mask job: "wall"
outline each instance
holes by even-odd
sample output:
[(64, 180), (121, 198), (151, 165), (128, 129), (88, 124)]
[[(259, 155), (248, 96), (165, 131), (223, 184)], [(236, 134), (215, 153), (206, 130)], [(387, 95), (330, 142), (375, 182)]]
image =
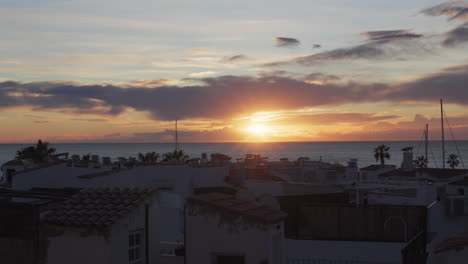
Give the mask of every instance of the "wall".
[(366, 264), (370, 263), (387, 264), (397, 264), (401, 263), (401, 250), (407, 244), (403, 243), (373, 242), (345, 241), (333, 241), (299, 240), (285, 239), (286, 260), (285, 264), (306, 263), (325, 263), (348, 264)]
[[(108, 236), (97, 235), (87, 236), (81, 236), (82, 229), (74, 229), (68, 228), (62, 235), (49, 238), (48, 259), (47, 264), (61, 264), (65, 263), (78, 264), (90, 263), (103, 264), (128, 264), (128, 238), (129, 232), (140, 230), (143, 232), (142, 256), (145, 256), (145, 212), (145, 204), (142, 204), (128, 215), (117, 221), (112, 227)], [(157, 196), (155, 195), (148, 200), (149, 210), (149, 240), (149, 263), (154, 264), (159, 263), (160, 255), (159, 225), (158, 218), (160, 217), (157, 204)], [(142, 264), (146, 262), (143, 259)]]
[(313, 194), (334, 193), (341, 192), (344, 190), (340, 187), (334, 186), (321, 185), (304, 183), (289, 183), (281, 182), (263, 181), (247, 180), (244, 185), (250, 190), (258, 194), (263, 194), (268, 193), (274, 196), (291, 195), (302, 195)]
[(427, 264), (464, 264), (467, 262), (468, 258), (468, 250), (467, 246), (462, 250), (458, 251), (454, 249), (442, 252), (435, 254), (430, 254), (428, 258)]
[(444, 202), (442, 201), (438, 201), (428, 206), (428, 211), (427, 222), (428, 242), (427, 251), (431, 252), (434, 247), (444, 240), (451, 237), (455, 234), (462, 232), (466, 232), (465, 223), (468, 218), (465, 216), (446, 216)]
[[(212, 253), (226, 253), (244, 255), (246, 263), (258, 264), (267, 259), (269, 263), (277, 263), (273, 261), (273, 238), (274, 234), (282, 232), (283, 226), (279, 224), (280, 229), (276, 229), (277, 225), (268, 226), (267, 230), (263, 230), (257, 227), (253, 227), (246, 230), (243, 229), (239, 232), (231, 232), (224, 227), (219, 227), (219, 218), (215, 216), (188, 216), (186, 225), (187, 235), (186, 233), (187, 264), (211, 263)], [(282, 240), (279, 242), (282, 244)]]
[(78, 178), (78, 176), (94, 173), (102, 172), (110, 170), (110, 168), (91, 168), (69, 167), (64, 164), (53, 165), (53, 166), (23, 172), (13, 176), (13, 180), (12, 189), (27, 190), (36, 187), (53, 188), (76, 187), (85, 187), (86, 185), (83, 179)]
[(105, 239), (103, 236), (92, 236), (82, 237), (79, 230), (73, 230), (69, 229), (59, 236), (49, 238), (49, 244), (47, 256), (47, 264), (61, 264), (65, 263), (70, 264), (96, 263), (109, 264), (113, 264), (111, 261), (111, 252), (110, 241)]
[(135, 167), (131, 169), (89, 179), (78, 178), (78, 176), (106, 171), (109, 168), (99, 168), (101, 169), (90, 168), (68, 167), (64, 164), (58, 165), (22, 173), (14, 176), (12, 189), (18, 189), (27, 190), (34, 187), (52, 188), (75, 187), (79, 188), (94, 187), (129, 187), (158, 188), (162, 187), (171, 188), (184, 199), (192, 194), (192, 188), (201, 187), (210, 187), (227, 186), (224, 182), (224, 177), (228, 175), (226, 167), (209, 167), (193, 168), (186, 165), (168, 165)]
[[(149, 236), (148, 243), (149, 263), (153, 264), (159, 263), (160, 253), (160, 239), (159, 235), (160, 231), (159, 220), (160, 215), (159, 208), (157, 201), (157, 197), (156, 195), (148, 202), (149, 208), (149, 229), (146, 233), (145, 226), (145, 206), (144, 204), (140, 206), (130, 214), (120, 220), (113, 226), (111, 234), (111, 264), (128, 264), (128, 237), (130, 232), (138, 230), (142, 230), (143, 234), (143, 241), (146, 241), (145, 236), (147, 232)], [(145, 243), (143, 243), (142, 255), (145, 256)], [(142, 264), (145, 263), (143, 258)]]

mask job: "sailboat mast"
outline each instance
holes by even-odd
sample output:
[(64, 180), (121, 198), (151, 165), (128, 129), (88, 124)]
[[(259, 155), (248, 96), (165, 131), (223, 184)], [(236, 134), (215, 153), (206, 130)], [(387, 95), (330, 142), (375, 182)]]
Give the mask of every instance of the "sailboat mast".
[(179, 121), (175, 120), (175, 149), (177, 152), (179, 147), (178, 144), (178, 131), (177, 122)]
[(442, 161), (443, 167), (445, 170), (445, 142), (444, 125), (444, 119), (443, 104), (443, 100), (441, 99), (440, 98), (441, 115), (441, 123), (442, 141)]
[(425, 137), (425, 157), (426, 167), (428, 167), (428, 161), (429, 163), (428, 154), (428, 126), (430, 125), (426, 124)]

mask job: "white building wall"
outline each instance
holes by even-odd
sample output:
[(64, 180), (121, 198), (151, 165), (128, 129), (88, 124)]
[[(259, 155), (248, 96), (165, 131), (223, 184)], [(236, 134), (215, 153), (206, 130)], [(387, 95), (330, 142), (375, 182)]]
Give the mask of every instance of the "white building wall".
[(59, 236), (49, 238), (47, 257), (47, 264), (61, 264), (65, 263), (70, 264), (96, 263), (108, 264), (112, 264), (111, 259), (111, 248), (109, 240), (102, 236), (92, 236), (82, 237), (79, 230), (68, 230)]
[(460, 191), (463, 191), (464, 195), (468, 195), (468, 186), (458, 185), (448, 184), (446, 187), (446, 191), (448, 195), (460, 195)]
[(135, 167), (131, 169), (89, 179), (84, 179), (77, 176), (106, 171), (109, 168), (90, 168), (68, 167), (64, 164), (53, 166), (19, 174), (14, 176), (12, 189), (28, 190), (35, 187), (46, 188), (56, 188), (73, 187), (77, 188), (96, 187), (122, 187), (157, 188), (163, 187), (170, 188), (184, 199), (192, 194), (192, 189), (198, 187), (211, 187), (226, 186), (224, 179), (228, 172), (226, 167), (209, 167), (195, 168), (184, 165), (172, 165), (150, 166)]
[(289, 195), (297, 195), (318, 194), (325, 193), (342, 192), (343, 188), (338, 186), (330, 185), (323, 185), (307, 183), (276, 182), (266, 181), (249, 180), (245, 182), (245, 186), (251, 191), (257, 194), (263, 194), (268, 193), (274, 196)]
[(81, 235), (84, 229), (69, 229), (63, 234), (59, 236), (49, 238), (48, 257), (47, 264), (61, 264), (65, 263), (78, 264), (128, 264), (129, 233), (133, 231), (141, 230), (143, 235), (142, 240), (142, 263), (145, 263), (145, 241), (146, 243), (145, 235), (148, 234), (149, 250), (149, 263), (154, 264), (159, 263), (160, 255), (159, 219), (160, 215), (157, 203), (157, 197), (155, 194), (152, 199), (148, 199), (149, 225), (148, 233), (145, 229), (145, 204), (143, 204), (113, 225), (108, 235), (104, 236), (93, 235), (91, 236)]
[(428, 257), (427, 264), (466, 264), (468, 261), (468, 249), (465, 245), (465, 248), (462, 250), (456, 250), (454, 249), (442, 252), (435, 254), (430, 254)]
[(466, 216), (447, 216), (445, 212), (445, 208), (442, 202), (435, 202), (428, 206), (427, 215), (427, 224), (428, 240), (427, 251), (432, 252), (433, 248), (444, 240), (449, 238), (458, 233), (462, 232), (466, 232), (465, 224), (468, 219)]
[(212, 254), (218, 254), (241, 255), (245, 256), (245, 263), (262, 263), (262, 261), (268, 261), (267, 263), (279, 264), (283, 262), (274, 262), (273, 257), (274, 251), (273, 236), (280, 233), (281, 237), (278, 243), (282, 246), (283, 242), (282, 236), (283, 224), (271, 225), (265, 230), (255, 227), (240, 230), (240, 232), (230, 232), (224, 227), (219, 227), (219, 218), (214, 216), (188, 216), (186, 222), (187, 234), (186, 236), (187, 264), (212, 263)]
[(104, 172), (110, 170), (110, 168), (93, 168), (71, 167), (66, 166), (66, 164), (59, 164), (53, 166), (37, 169), (30, 171), (23, 172), (13, 176), (12, 189), (25, 190), (37, 187), (42, 188), (53, 188), (76, 187), (87, 187), (85, 180), (79, 178), (78, 176), (94, 173)]
[(348, 264), (366, 264), (370, 263), (387, 264), (400, 264), (402, 259), (401, 250), (405, 247), (406, 243), (372, 242), (348, 241), (305, 240), (299, 240), (285, 239), (286, 259), (285, 264), (308, 263), (325, 263)]

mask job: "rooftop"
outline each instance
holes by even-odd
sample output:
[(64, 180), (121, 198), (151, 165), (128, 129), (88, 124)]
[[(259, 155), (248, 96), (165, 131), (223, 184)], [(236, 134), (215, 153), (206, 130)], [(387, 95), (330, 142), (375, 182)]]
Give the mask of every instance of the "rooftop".
[(392, 176), (409, 177), (414, 177), (418, 175), (418, 173), (422, 173), (422, 176), (427, 176), (435, 178), (444, 179), (448, 179), (454, 177), (468, 174), (468, 169), (453, 169), (431, 168), (424, 168), (422, 169), (416, 169), (412, 171), (406, 171), (399, 169), (394, 170), (380, 174), (380, 176), (388, 177)]
[(109, 227), (114, 224), (117, 220), (130, 212), (137, 207), (151, 195), (155, 191), (152, 189), (133, 189), (127, 188), (123, 189), (117, 188), (112, 189), (108, 188), (92, 188), (85, 189), (74, 195), (69, 199), (59, 204), (44, 217), (44, 222), (55, 225), (62, 226), (89, 228), (104, 228)]
[(434, 252), (437, 253), (443, 252), (448, 250), (457, 249), (462, 249), (466, 246), (468, 246), (468, 233), (460, 233), (453, 237), (446, 240), (445, 240), (435, 247)]
[(452, 182), (449, 184), (464, 186), (468, 186), (468, 177), (465, 177), (464, 179), (457, 181)]
[(254, 201), (240, 200), (236, 199), (234, 195), (227, 194), (223, 193), (207, 193), (193, 196), (188, 199), (189, 204), (197, 204), (203, 206), (209, 206), (220, 210), (224, 210), (244, 216), (249, 219), (263, 222), (272, 223), (276, 223), (281, 221), (286, 218), (287, 214), (282, 211), (278, 210), (272, 209), (258, 202)]
[(360, 169), (361, 170), (372, 171), (376, 171), (380, 169), (388, 169), (395, 168), (395, 165), (383, 165), (383, 166), (379, 164), (380, 165), (370, 165)]

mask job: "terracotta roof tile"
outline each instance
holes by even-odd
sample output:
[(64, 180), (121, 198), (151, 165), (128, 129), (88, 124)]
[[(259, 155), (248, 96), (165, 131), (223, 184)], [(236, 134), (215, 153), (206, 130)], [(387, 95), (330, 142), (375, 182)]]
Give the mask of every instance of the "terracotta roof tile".
[(461, 249), (468, 245), (468, 233), (460, 233), (455, 236), (444, 241), (435, 247), (434, 252), (437, 253), (453, 249)]
[(221, 193), (208, 193), (206, 194), (202, 194), (195, 196), (190, 197), (188, 200), (189, 204), (198, 204), (204, 206), (209, 206), (220, 210), (224, 210), (232, 212), (244, 216), (249, 219), (254, 220), (270, 223), (276, 223), (281, 221), (286, 218), (287, 214), (282, 211), (278, 210), (272, 209), (255, 201), (249, 201), (234, 199), (236, 198), (232, 195)]
[(153, 189), (131, 189), (127, 188), (123, 189), (116, 188), (112, 189), (108, 188), (85, 189), (74, 195), (67, 200), (59, 204), (44, 216), (44, 222), (51, 224), (62, 226), (87, 227), (109, 227), (121, 217), (127, 214), (148, 198), (154, 191)]

